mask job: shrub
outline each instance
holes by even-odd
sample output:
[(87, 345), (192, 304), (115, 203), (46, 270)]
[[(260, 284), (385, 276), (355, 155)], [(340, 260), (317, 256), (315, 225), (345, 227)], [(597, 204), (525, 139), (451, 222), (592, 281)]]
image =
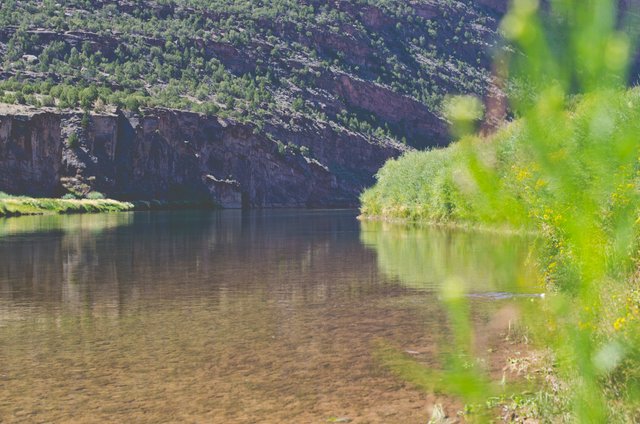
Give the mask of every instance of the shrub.
[(286, 155), (287, 150), (287, 146), (283, 143), (279, 141), (276, 141), (277, 151), (280, 156), (282, 156)]
[(84, 113), (81, 121), (81, 125), (83, 129), (87, 129), (89, 126), (90, 122), (90, 118), (89, 113)]
[(300, 111), (303, 109), (304, 105), (304, 101), (302, 98), (298, 97), (292, 103), (292, 109), (295, 111)]
[(77, 133), (73, 132), (68, 136), (67, 141), (67, 147), (71, 149), (76, 149), (79, 145), (79, 137)]
[(88, 193), (86, 197), (91, 200), (100, 200), (105, 199), (105, 196), (101, 192), (93, 191), (89, 193)]

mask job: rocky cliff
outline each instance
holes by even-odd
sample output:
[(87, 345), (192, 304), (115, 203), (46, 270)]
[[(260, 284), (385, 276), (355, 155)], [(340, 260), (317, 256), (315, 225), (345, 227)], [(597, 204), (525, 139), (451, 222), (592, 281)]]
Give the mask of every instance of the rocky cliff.
[(0, 190), (5, 189), (11, 192), (25, 194), (54, 193), (59, 187), (62, 165), (61, 159), (63, 147), (60, 136), (60, 118), (54, 114), (48, 113), (34, 113), (11, 115), (6, 115), (8, 107), (2, 107), (0, 113)]
[(251, 125), (207, 115), (168, 109), (146, 109), (142, 115), (120, 112), (87, 114), (75, 111), (62, 112), (46, 108), (37, 109), (17, 106), (2, 106), (0, 110), (0, 191), (24, 194), (54, 196), (69, 192), (82, 194), (97, 190), (110, 197), (125, 199), (211, 200), (225, 207), (340, 207), (355, 206), (361, 190), (372, 183), (374, 173), (388, 158), (398, 156), (405, 147), (390, 142), (382, 143), (322, 122), (307, 120), (301, 117), (287, 129), (275, 128), (268, 136)]
[(373, 183), (373, 176), (388, 158), (397, 156), (407, 148), (427, 148), (446, 145), (451, 139), (440, 106), (448, 94), (470, 94), (485, 98), (499, 91), (491, 76), (492, 50), (501, 48), (497, 26), (507, 0), (384, 0), (281, 0), (273, 3), (244, 0), (109, 0), (46, 2), (40, 0), (0, 1), (0, 190), (18, 194), (61, 195), (70, 192), (82, 196), (94, 190), (119, 199), (211, 199), (228, 207), (355, 206), (361, 189)]

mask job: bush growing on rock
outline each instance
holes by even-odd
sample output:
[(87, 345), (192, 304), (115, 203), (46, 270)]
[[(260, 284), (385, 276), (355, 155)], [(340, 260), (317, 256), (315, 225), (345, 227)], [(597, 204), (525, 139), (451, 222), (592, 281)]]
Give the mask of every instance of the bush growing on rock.
[(71, 132), (73, 133), (70, 133), (67, 139), (67, 147), (71, 149), (75, 149), (75, 148), (79, 147), (79, 137), (77, 133), (75, 132)]

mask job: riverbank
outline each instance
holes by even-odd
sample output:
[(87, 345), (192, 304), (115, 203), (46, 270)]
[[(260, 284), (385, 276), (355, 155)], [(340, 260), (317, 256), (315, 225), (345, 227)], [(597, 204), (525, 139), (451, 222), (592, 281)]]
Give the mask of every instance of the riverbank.
[(514, 227), (507, 225), (488, 225), (480, 223), (449, 221), (434, 221), (406, 218), (371, 215), (359, 214), (356, 219), (363, 222), (381, 223), (385, 224), (412, 227), (424, 227), (463, 232), (468, 233), (482, 233), (509, 236), (515, 235), (528, 236), (534, 236), (540, 233), (535, 228), (521, 227)]
[[(536, 407), (535, 418), (544, 421), (565, 417), (581, 422), (634, 422), (640, 408), (640, 398), (636, 389), (637, 371), (640, 360), (640, 301), (638, 252), (640, 248), (640, 179), (637, 150), (637, 124), (640, 120), (640, 90), (625, 90), (596, 92), (554, 103), (557, 109), (533, 109), (518, 120), (507, 124), (490, 137), (468, 136), (444, 149), (408, 153), (396, 160), (389, 160), (377, 175), (377, 184), (361, 196), (362, 219), (424, 223), (465, 228), (527, 228), (537, 232), (540, 245), (531, 248), (530, 261), (536, 266), (540, 287), (551, 295), (529, 312), (522, 312), (526, 329), (536, 345), (551, 348), (553, 361), (547, 364), (560, 383), (543, 385), (526, 399)], [(466, 340), (463, 296), (455, 291), (450, 312), (452, 320), (460, 326), (460, 345)], [(510, 277), (516, 287), (521, 276), (515, 271)], [(465, 375), (454, 360), (451, 365), (458, 375)], [(508, 255), (502, 255), (504, 266), (510, 263)], [(452, 286), (461, 287), (460, 281), (453, 281)], [(445, 290), (442, 295), (453, 296)]]
[(47, 198), (35, 198), (23, 196), (12, 196), (0, 192), (0, 217), (11, 217), (29, 215), (62, 214), (75, 214), (121, 212), (152, 210), (161, 210), (197, 208), (217, 208), (213, 203), (201, 201), (161, 201), (157, 200), (128, 202), (111, 199), (69, 199)]

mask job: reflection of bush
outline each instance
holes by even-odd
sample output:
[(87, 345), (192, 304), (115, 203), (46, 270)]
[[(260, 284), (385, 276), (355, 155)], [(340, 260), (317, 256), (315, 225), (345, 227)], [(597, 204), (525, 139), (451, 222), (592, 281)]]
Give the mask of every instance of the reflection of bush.
[(456, 231), (423, 226), (409, 226), (378, 222), (362, 222), (361, 242), (377, 251), (378, 265), (385, 274), (398, 279), (408, 287), (423, 289), (435, 289), (441, 286), (444, 282), (453, 278), (464, 282), (466, 290), (471, 292), (504, 291), (531, 291), (534, 278), (533, 267), (525, 261), (532, 246), (531, 240), (522, 236), (502, 235)]
[(72, 215), (57, 215), (55, 214), (43, 216), (25, 216), (18, 219), (0, 219), (0, 237), (18, 234), (44, 232), (42, 231), (53, 232), (67, 233), (78, 232), (86, 232), (95, 235), (107, 230), (132, 224), (134, 215), (123, 213), (104, 213), (102, 214)]

